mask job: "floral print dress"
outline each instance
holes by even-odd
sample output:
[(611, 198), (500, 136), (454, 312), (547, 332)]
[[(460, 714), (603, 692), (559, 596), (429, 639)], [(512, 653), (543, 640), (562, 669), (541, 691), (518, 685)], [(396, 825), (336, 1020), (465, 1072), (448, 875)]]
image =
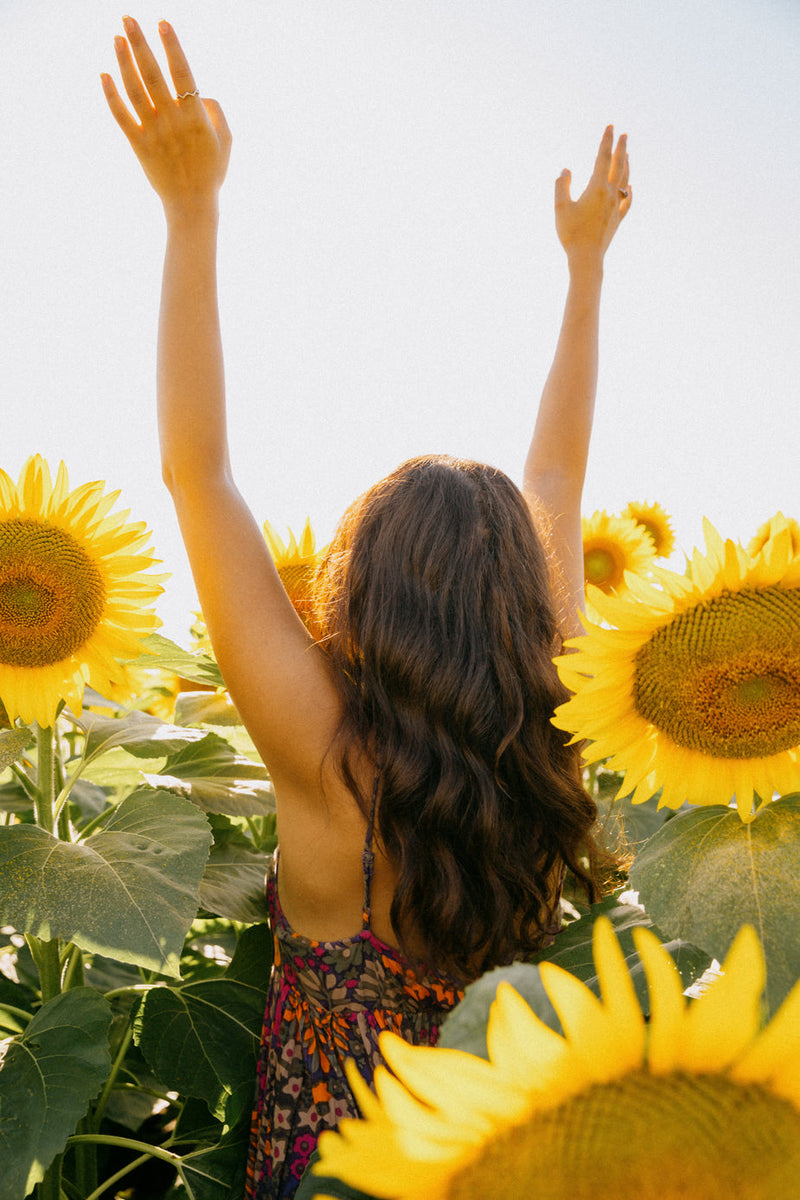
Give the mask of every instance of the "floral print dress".
[(313, 941), (293, 931), (282, 911), (277, 888), (277, 850), (267, 880), (267, 898), (273, 928), (274, 957), (259, 1058), (247, 1171), (246, 1200), (286, 1200), (294, 1196), (322, 1130), (336, 1127), (342, 1118), (359, 1115), (345, 1073), (345, 1062), (352, 1058), (368, 1083), (380, 1061), (378, 1035), (388, 1028), (414, 1044), (435, 1044), (442, 1019), (463, 998), (460, 983), (443, 975), (415, 973), (399, 952), (376, 937), (370, 929), (370, 890), (373, 866), (370, 823), (363, 857), (364, 899), (362, 930), (354, 936), (333, 942)]

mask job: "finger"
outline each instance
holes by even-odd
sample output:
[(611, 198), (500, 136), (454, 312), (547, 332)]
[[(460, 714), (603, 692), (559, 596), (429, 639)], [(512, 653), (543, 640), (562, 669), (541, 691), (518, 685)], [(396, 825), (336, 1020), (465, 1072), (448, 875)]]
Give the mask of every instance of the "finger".
[(621, 190), (626, 190), (628, 186), (629, 174), (629, 159), (627, 153), (625, 157), (623, 169), (618, 185)]
[(159, 22), (159, 33), (164, 47), (171, 76), (177, 95), (190, 99), (186, 94), (195, 92), (197, 88), (193, 74), (173, 27), (168, 21), (164, 20)]
[(623, 197), (620, 197), (619, 208), (620, 220), (626, 215), (630, 208), (632, 203), (632, 187), (626, 182), (625, 190), (627, 194)]
[(159, 65), (138, 24), (132, 17), (124, 16), (123, 23), (140, 75), (148, 94), (156, 108), (172, 102), (173, 97), (167, 85)]
[(623, 172), (627, 158), (627, 135), (623, 134), (619, 138), (612, 157), (608, 177), (608, 181), (614, 186), (620, 186)]
[(611, 167), (614, 129), (613, 125), (608, 125), (605, 130), (601, 140), (592, 174), (592, 181), (607, 181)]
[(121, 36), (116, 36), (113, 41), (118, 64), (124, 87), (133, 108), (140, 121), (144, 121), (153, 111), (153, 106), (140, 78), (127, 40)]
[(556, 207), (566, 204), (570, 202), (570, 194), (571, 172), (565, 168), (555, 182), (555, 203)]
[(125, 104), (119, 95), (116, 86), (112, 77), (106, 73), (101, 73), (101, 83), (106, 100), (113, 116), (129, 141), (133, 138), (140, 127), (131, 115)]
[(203, 97), (202, 102), (209, 120), (217, 136), (220, 145), (229, 156), (232, 142), (232, 135), (222, 109), (216, 100)]

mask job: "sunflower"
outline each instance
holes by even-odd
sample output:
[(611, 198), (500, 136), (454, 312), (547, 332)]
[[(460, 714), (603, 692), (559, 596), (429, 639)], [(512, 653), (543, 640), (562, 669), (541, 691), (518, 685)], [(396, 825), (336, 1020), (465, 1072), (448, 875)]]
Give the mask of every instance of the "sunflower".
[(758, 528), (755, 535), (748, 544), (747, 549), (748, 554), (754, 556), (763, 550), (771, 539), (781, 534), (786, 530), (791, 541), (793, 555), (800, 555), (800, 524), (792, 518), (787, 518), (779, 512)]
[(343, 1121), (338, 1133), (322, 1133), (320, 1172), (386, 1200), (469, 1200), (500, 1195), (545, 1200), (615, 1200), (623, 1195), (642, 1200), (729, 1200), (782, 1200), (795, 1195), (800, 1164), (800, 983), (765, 1029), (760, 1030), (760, 999), (765, 977), (763, 955), (754, 929), (744, 926), (731, 947), (720, 976), (700, 998), (686, 1005), (676, 966), (653, 932), (641, 927), (633, 932), (648, 984), (651, 1017), (646, 1025), (622, 951), (607, 918), (594, 923), (594, 956), (603, 999), (554, 963), (541, 964), (541, 980), (559, 1017), (564, 1034), (544, 1025), (508, 983), (500, 983), (487, 1028), (489, 1062), (458, 1050), (411, 1046), (392, 1033), (383, 1033), (379, 1045), (390, 1069), (377, 1068), (374, 1095), (354, 1069), (348, 1074), (364, 1119)]
[(600, 509), (589, 518), (582, 518), (582, 533), (585, 582), (607, 594), (621, 596), (629, 594), (629, 586), (625, 577), (627, 571), (641, 576), (649, 571), (655, 556), (652, 540), (646, 531), (631, 517), (615, 517)]
[(17, 485), (0, 469), (0, 696), (10, 718), (52, 726), (60, 701), (65, 700), (76, 714), (80, 712), (84, 687), (87, 683), (104, 696), (123, 679), (119, 660), (136, 658), (144, 651), (140, 641), (161, 624), (150, 606), (161, 593), (160, 578), (142, 573), (156, 562), (147, 546), (149, 535), (143, 523), (125, 524), (129, 512), (110, 513), (120, 493), (103, 494), (103, 482), (90, 482), (70, 492), (66, 467), (61, 462), (53, 485), (47, 463), (37, 454), (25, 463)]
[(317, 569), (328, 547), (316, 548), (314, 533), (309, 518), (307, 518), (298, 543), (290, 528), (288, 546), (283, 542), (269, 522), (265, 521), (263, 527), (264, 535), (284, 587), (296, 611), (314, 636), (318, 633), (314, 617), (313, 582)]
[(638, 525), (643, 527), (651, 539), (656, 557), (669, 557), (675, 546), (675, 540), (669, 517), (665, 510), (657, 503), (647, 503), (631, 502), (623, 510), (620, 516), (632, 518)]
[(587, 626), (588, 634), (566, 644), (578, 651), (556, 659), (563, 682), (576, 694), (556, 710), (555, 725), (593, 743), (583, 754), (588, 763), (609, 757), (609, 768), (626, 773), (619, 795), (633, 791), (632, 802), (642, 802), (663, 787), (660, 805), (676, 808), (687, 800), (695, 804), (728, 804), (734, 795), (743, 821), (752, 820), (754, 798), (769, 803), (776, 791), (785, 794), (800, 787), (800, 555), (793, 555), (789, 535), (772, 538), (754, 558), (731, 540), (724, 542), (709, 521), (705, 523), (707, 555), (695, 550), (687, 576), (655, 568), (657, 587), (643, 580), (632, 581), (636, 595), (625, 601), (592, 592), (592, 602), (613, 629)]

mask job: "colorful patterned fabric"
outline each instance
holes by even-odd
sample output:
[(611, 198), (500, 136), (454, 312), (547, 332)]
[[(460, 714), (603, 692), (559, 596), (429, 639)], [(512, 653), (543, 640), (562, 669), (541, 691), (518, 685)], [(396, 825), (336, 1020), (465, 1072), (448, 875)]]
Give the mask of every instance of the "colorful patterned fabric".
[(435, 1044), (443, 1018), (464, 995), (457, 981), (430, 972), (416, 974), (399, 952), (376, 937), (370, 929), (370, 890), (373, 861), (369, 832), (364, 854), (365, 898), (361, 933), (334, 942), (319, 942), (301, 936), (291, 928), (280, 907), (277, 884), (277, 850), (267, 880), (267, 897), (272, 923), (275, 953), (260, 1050), (247, 1172), (246, 1200), (286, 1200), (293, 1197), (322, 1130), (336, 1126), (342, 1118), (359, 1115), (345, 1074), (344, 1063), (351, 1058), (369, 1083), (379, 1062), (378, 1035), (389, 1028), (413, 1044)]

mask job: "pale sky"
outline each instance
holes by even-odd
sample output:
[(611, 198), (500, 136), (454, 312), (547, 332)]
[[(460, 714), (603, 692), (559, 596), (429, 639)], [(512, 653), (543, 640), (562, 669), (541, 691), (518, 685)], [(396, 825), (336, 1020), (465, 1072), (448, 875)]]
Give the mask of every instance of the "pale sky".
[[(672, 516), (681, 551), (699, 543), (704, 514), (725, 534), (745, 541), (776, 509), (799, 518), (800, 248), (800, 5), (794, 0), (569, 0), (140, 0), (132, 10), (153, 44), (159, 17), (170, 18), (183, 42), (202, 92), (221, 101), (234, 135), (233, 157), (222, 197), (220, 293), (228, 382), (231, 448), (237, 482), (258, 519), (298, 533), (307, 514), (323, 541), (352, 497), (412, 454), (442, 450), (494, 462), (519, 481), (538, 399), (553, 352), (566, 285), (565, 260), (552, 226), (553, 181), (565, 165), (573, 170), (573, 195), (584, 185), (605, 123), (628, 133), (634, 205), (606, 259), (597, 421), (583, 510), (618, 510), (630, 500), (658, 500)], [(66, 461), (73, 486), (101, 477), (152, 530), (154, 546), (172, 577), (160, 609), (167, 634), (186, 645), (194, 592), (158, 463), (154, 406), (156, 316), (164, 235), (160, 205), (105, 106), (98, 74), (116, 70), (112, 44), (124, 10), (105, 0), (0, 0), (0, 90), (5, 218), (0, 275), (3, 318), (0, 465), (15, 477), (30, 452)]]

